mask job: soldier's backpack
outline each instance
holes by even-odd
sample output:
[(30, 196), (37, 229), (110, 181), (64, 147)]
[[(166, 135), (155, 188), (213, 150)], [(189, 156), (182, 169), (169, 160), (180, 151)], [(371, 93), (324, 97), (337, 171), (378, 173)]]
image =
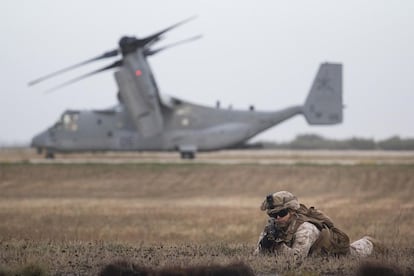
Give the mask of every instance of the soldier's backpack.
[(309, 254), (317, 254), (340, 255), (344, 255), (349, 253), (350, 240), (347, 234), (341, 230), (335, 227), (334, 223), (331, 219), (319, 210), (313, 207), (308, 208), (304, 205), (300, 203), (300, 209), (296, 212), (298, 213), (298, 217), (294, 233), (297, 229), (303, 222), (309, 222), (316, 226), (321, 232), (319, 237), (316, 241), (312, 246), (310, 250)]

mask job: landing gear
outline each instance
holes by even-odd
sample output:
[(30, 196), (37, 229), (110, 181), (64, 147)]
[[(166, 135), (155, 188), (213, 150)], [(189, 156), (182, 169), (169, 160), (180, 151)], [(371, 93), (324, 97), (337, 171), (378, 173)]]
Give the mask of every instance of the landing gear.
[(194, 159), (195, 157), (195, 152), (189, 151), (188, 152), (182, 151), (184, 152), (180, 152), (181, 158), (184, 159)]
[(55, 152), (50, 151), (46, 151), (45, 158), (48, 159), (54, 159), (55, 158), (54, 153)]
[(183, 145), (177, 146), (177, 149), (180, 153), (181, 158), (184, 159), (194, 159), (197, 151), (197, 147), (194, 145), (189, 144), (187, 145)]

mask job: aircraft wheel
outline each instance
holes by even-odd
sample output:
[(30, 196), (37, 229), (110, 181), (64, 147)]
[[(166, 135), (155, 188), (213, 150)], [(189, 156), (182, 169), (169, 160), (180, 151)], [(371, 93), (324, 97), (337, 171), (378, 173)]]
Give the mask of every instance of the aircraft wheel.
[(181, 153), (181, 158), (184, 159), (194, 159), (195, 157), (195, 153), (193, 152), (181, 152), (180, 155)]
[(53, 152), (47, 151), (45, 157), (47, 159), (54, 159), (55, 157)]

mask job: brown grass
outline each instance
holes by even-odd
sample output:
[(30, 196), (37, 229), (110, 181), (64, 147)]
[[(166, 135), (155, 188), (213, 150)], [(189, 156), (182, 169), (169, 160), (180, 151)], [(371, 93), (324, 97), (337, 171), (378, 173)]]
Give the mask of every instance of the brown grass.
[(53, 274), (78, 273), (82, 275), (95, 274), (106, 264), (118, 259), (125, 260), (150, 267), (216, 264), (228, 264), (241, 261), (251, 266), (256, 273), (285, 273), (298, 272), (347, 275), (355, 272), (360, 262), (349, 257), (344, 259), (333, 259), (312, 258), (304, 262), (299, 268), (295, 268), (286, 260), (273, 257), (257, 257), (252, 255), (258, 236), (266, 220), (265, 216), (258, 208), (265, 194), (279, 190), (289, 190), (296, 194), (304, 204), (313, 205), (327, 213), (353, 240), (365, 235), (371, 235), (385, 242), (391, 250), (387, 253), (373, 258), (387, 263), (394, 262), (408, 273), (414, 262), (414, 165), (365, 165), (351, 166), (329, 165), (266, 165), (244, 164), (227, 165), (199, 164), (35, 164), (16, 163), (0, 163), (0, 266), (15, 267), (38, 262)]

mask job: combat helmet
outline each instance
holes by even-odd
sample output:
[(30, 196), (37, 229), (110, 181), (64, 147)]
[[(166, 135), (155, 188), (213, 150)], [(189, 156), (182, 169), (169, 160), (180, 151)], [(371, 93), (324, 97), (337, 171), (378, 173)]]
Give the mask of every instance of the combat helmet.
[(260, 208), (262, 211), (266, 211), (268, 215), (269, 214), (276, 213), (284, 209), (297, 210), (301, 207), (300, 206), (298, 199), (291, 193), (287, 191), (280, 191), (275, 193), (267, 195), (266, 197), (262, 204)]

